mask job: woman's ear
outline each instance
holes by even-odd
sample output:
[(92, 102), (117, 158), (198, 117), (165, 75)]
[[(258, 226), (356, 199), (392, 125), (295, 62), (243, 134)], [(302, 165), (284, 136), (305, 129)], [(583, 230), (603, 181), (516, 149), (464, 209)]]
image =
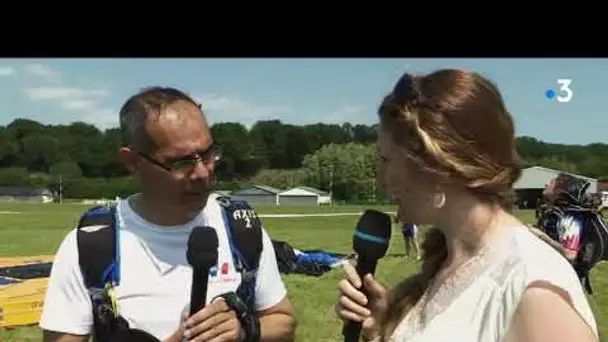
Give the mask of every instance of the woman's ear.
[(443, 192), (438, 192), (434, 194), (433, 201), (433, 205), (436, 209), (440, 209), (443, 208), (446, 202), (446, 194)]

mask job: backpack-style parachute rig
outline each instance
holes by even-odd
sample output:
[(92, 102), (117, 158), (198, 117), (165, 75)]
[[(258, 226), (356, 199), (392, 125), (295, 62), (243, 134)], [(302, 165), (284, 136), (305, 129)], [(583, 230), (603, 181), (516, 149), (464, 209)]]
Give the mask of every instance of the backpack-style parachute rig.
[(590, 185), (589, 181), (562, 172), (555, 180), (555, 197), (553, 202), (544, 208), (539, 217), (537, 226), (553, 239), (557, 240), (556, 223), (568, 216), (576, 216), (582, 220), (581, 247), (572, 264), (587, 292), (593, 294), (589, 276), (590, 270), (601, 261), (608, 260), (608, 229), (602, 215), (599, 214), (595, 205), (587, 191)]

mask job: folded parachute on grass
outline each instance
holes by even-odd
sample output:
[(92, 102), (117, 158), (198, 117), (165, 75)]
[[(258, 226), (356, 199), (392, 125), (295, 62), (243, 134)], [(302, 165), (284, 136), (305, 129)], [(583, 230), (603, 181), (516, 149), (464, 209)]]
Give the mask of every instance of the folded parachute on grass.
[[(41, 311), (54, 256), (50, 255), (0, 258), (0, 328), (6, 328), (18, 326), (37, 324), (40, 318)], [(313, 276), (319, 276), (336, 267), (353, 256), (322, 251), (318, 250), (300, 251), (292, 248), (288, 243), (281, 241), (272, 241), (274, 246), (280, 272), (284, 274), (299, 274)]]
[(308, 250), (302, 251), (295, 249), (287, 242), (274, 240), (272, 241), (280, 273), (287, 274), (299, 274), (313, 276), (320, 276), (333, 269), (342, 265), (342, 263), (350, 259), (354, 259), (357, 255), (353, 254), (349, 255), (318, 250)]
[(53, 259), (53, 255), (41, 255), (43, 256), (15, 257), (0, 258), (0, 326), (5, 328), (15, 326), (35, 324), (39, 321), (43, 301)]

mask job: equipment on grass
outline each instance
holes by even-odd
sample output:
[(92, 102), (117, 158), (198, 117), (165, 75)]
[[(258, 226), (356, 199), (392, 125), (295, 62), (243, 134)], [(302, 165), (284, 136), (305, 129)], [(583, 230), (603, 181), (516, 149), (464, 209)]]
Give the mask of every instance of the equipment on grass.
[(587, 200), (586, 192), (591, 184), (586, 180), (565, 174), (559, 174), (555, 190), (556, 197), (555, 201), (543, 210), (538, 220), (538, 227), (553, 239), (559, 242), (560, 230), (561, 226), (568, 224), (578, 224), (582, 225), (580, 249), (572, 264), (587, 293), (593, 294), (593, 289), (590, 282), (589, 275), (591, 269), (601, 261), (608, 260), (608, 228), (603, 218), (594, 207), (589, 205), (591, 202)]
[(337, 267), (341, 267), (343, 263), (356, 257), (356, 254), (347, 254), (331, 252), (317, 249), (309, 250), (300, 250), (294, 249), (288, 242), (276, 240), (271, 240), (274, 249), (279, 271), (282, 274), (296, 274), (319, 277), (332, 270)]
[[(382, 212), (371, 210), (366, 210), (357, 224), (353, 239), (353, 248), (357, 255), (357, 262), (356, 269), (358, 274), (361, 279), (368, 274), (374, 275), (378, 260), (384, 257), (388, 249), (391, 235), (391, 220), (390, 216)], [(343, 327), (344, 342), (358, 342), (361, 335), (362, 323), (349, 321)], [(367, 296), (367, 292), (363, 285), (360, 290)]]
[(36, 324), (40, 318), (42, 306), (46, 290), (48, 278), (54, 256), (50, 255), (40, 255), (42, 256), (20, 257), (10, 257), (0, 258), (0, 328), (8, 328), (12, 327)]
[[(121, 317), (116, 305), (114, 291), (115, 287), (120, 285), (120, 254), (117, 236), (119, 228), (116, 219), (116, 206), (111, 204), (92, 208), (83, 214), (78, 225), (77, 237), (80, 267), (93, 305), (94, 325), (94, 342), (117, 341), (157, 341), (152, 336), (142, 331), (129, 328), (128, 322)], [(254, 309), (255, 297), (255, 287), (262, 248), (262, 225), (257, 215), (247, 202), (232, 200), (226, 197), (220, 197), (216, 199), (220, 204), (232, 254), (236, 270), (241, 273), (241, 283), (235, 293), (248, 310), (247, 321), (243, 324), (246, 335), (245, 342), (257, 342), (259, 338), (259, 330), (255, 330), (259, 323)]]

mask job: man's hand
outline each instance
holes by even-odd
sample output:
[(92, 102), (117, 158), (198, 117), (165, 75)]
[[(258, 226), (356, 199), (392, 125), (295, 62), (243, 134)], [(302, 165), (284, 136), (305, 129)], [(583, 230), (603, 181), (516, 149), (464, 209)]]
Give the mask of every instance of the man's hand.
[(180, 326), (172, 335), (166, 338), (163, 342), (181, 342), (183, 341), (185, 328), (182, 326)]
[(188, 341), (199, 342), (238, 342), (244, 339), (244, 332), (238, 319), (235, 313), (226, 303), (224, 299), (220, 297), (214, 300), (208, 305), (190, 317), (186, 322), (184, 336)]

